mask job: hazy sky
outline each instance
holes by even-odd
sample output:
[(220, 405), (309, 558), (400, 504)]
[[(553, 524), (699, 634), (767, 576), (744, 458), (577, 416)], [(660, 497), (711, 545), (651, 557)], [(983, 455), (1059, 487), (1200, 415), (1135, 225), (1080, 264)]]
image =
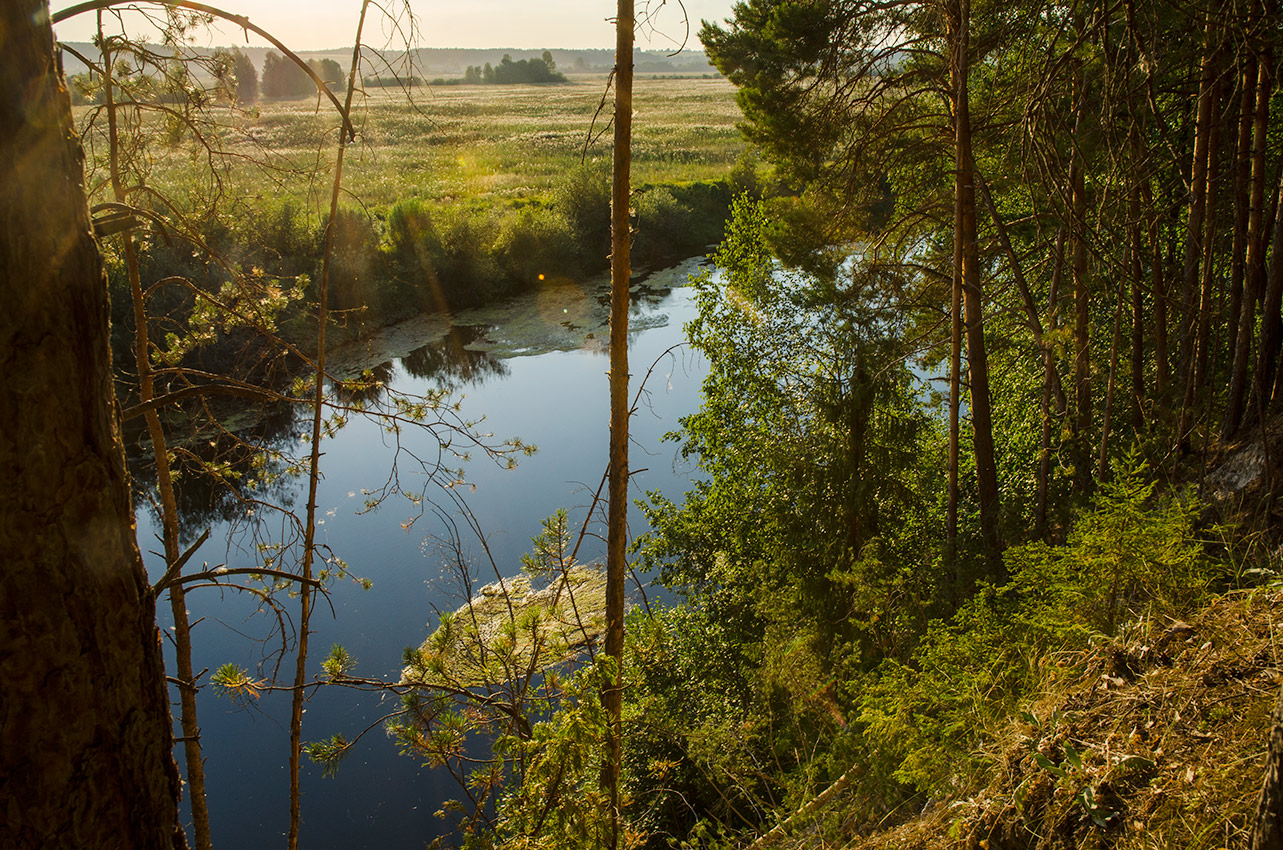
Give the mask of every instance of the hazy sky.
[[(614, 45), (613, 26), (609, 20), (616, 6), (612, 0), (410, 0), (418, 28), (418, 44), (423, 47), (608, 48)], [(349, 45), (359, 11), (359, 0), (204, 0), (211, 5), (232, 13), (247, 15), (252, 22), (268, 30), (294, 50), (314, 50)], [(647, 49), (674, 49), (684, 36), (683, 16), (676, 0), (667, 0), (662, 7), (654, 0), (654, 33), (643, 27), (638, 34), (638, 46)], [(691, 21), (690, 46), (698, 47), (697, 32), (701, 18), (719, 21), (729, 16), (733, 0), (683, 0)], [(68, 41), (89, 41), (95, 29), (95, 15), (91, 11), (56, 26), (57, 38)], [(378, 14), (367, 21), (367, 42), (381, 47), (387, 38), (400, 43), (400, 37), (391, 35), (385, 18)], [(198, 39), (216, 45), (246, 44), (241, 30), (223, 29), (222, 33)], [(51, 0), (53, 11), (73, 5), (71, 0)], [(384, 0), (385, 7), (402, 6), (406, 0)], [(640, 16), (645, 0), (635, 0)], [(251, 36), (250, 45), (266, 44)]]

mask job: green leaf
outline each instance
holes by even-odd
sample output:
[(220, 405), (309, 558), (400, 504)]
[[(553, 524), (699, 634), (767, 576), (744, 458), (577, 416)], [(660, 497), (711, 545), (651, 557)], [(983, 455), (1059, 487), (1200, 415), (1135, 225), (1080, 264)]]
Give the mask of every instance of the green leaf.
[(1049, 772), (1061, 778), (1066, 778), (1068, 773), (1056, 765), (1048, 758), (1040, 753), (1034, 753), (1033, 758), (1038, 765)]

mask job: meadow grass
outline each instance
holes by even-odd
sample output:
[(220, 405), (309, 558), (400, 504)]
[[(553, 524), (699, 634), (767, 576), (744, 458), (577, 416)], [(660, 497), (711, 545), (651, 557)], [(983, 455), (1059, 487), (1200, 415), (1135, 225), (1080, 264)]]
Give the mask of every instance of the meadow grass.
[[(424, 311), (475, 306), (558, 279), (582, 280), (607, 269), (612, 105), (603, 101), (604, 79), (582, 79), (566, 84), (538, 86), (460, 85), (368, 90), (353, 118), (358, 134), (345, 159), (343, 206), (330, 285), (332, 307), (362, 311), (362, 325), (378, 326)], [(151, 206), (158, 218), (186, 218), (179, 230), (198, 235), (195, 241), (176, 240), (154, 225), (138, 232), (145, 278), (156, 280), (179, 273), (203, 290), (218, 291), (234, 269), (313, 283), (319, 278), (339, 122), (330, 104), (301, 99), (263, 103), (244, 110), (222, 105), (206, 110), (217, 153), (180, 134), (167, 133), (163, 118), (146, 111), (123, 151), (129, 163), (142, 163), (145, 185), (159, 194), (133, 193), (130, 201)], [(731, 174), (744, 153), (733, 86), (722, 78), (637, 80), (633, 151), (633, 268), (652, 268), (699, 253), (719, 239), (735, 184)], [(104, 136), (106, 121), (92, 106), (83, 109), (92, 203), (109, 200)], [(123, 286), (123, 265), (108, 241), (105, 245), (113, 287)], [(172, 318), (184, 307), (155, 305)], [(200, 256), (208, 247), (221, 258), (217, 263)]]
[[(378, 213), (407, 198), (472, 207), (547, 201), (562, 176), (582, 161), (604, 163), (611, 159), (610, 102), (601, 109), (605, 81), (581, 78), (568, 84), (543, 86), (421, 86), (408, 90), (372, 88), (358, 102), (354, 120), (359, 134), (345, 165), (344, 186), (350, 201)], [(745, 145), (735, 125), (740, 116), (731, 83), (721, 78), (661, 78), (636, 81), (632, 181), (639, 186), (725, 179), (743, 151)], [(244, 115), (223, 109), (221, 141), (229, 156), (223, 190), (229, 196), (293, 201), (312, 211), (327, 197), (338, 127), (333, 108), (314, 99), (262, 102)], [(203, 153), (187, 147), (153, 145), (148, 152), (153, 161), (152, 183), (175, 196), (185, 196), (202, 167)]]

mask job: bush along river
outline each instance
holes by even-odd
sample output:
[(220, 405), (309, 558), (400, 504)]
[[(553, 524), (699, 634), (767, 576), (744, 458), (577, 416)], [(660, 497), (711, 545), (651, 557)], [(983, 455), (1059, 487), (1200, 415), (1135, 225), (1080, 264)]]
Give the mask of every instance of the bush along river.
[[(429, 485), (421, 506), (399, 495), (370, 511), (367, 496), (399, 473), (399, 491), (423, 489), (425, 477), (416, 458), (433, 464), (440, 444), (436, 433), (408, 426), (392, 434), (385, 424), (355, 415), (323, 445), (317, 540), (371, 586), (337, 579), (313, 612), (309, 673), (317, 676), (332, 644), (340, 644), (358, 661), (351, 675), (396, 681), (404, 648), (419, 645), (436, 625), (436, 612), (453, 610), (461, 603), (452, 538), (475, 569), (479, 586), (494, 580), (488, 561), (452, 498), (462, 498), (485, 538), (485, 548), (506, 577), (516, 575), (542, 520), (564, 507), (579, 527), (605, 470), (608, 438), (608, 281), (582, 285), (562, 281), (490, 307), (445, 316), (424, 315), (333, 351), (334, 373), (376, 379), (369, 396), (390, 392), (426, 395), (447, 388), (460, 416), (497, 441), (516, 438), (539, 449), (509, 470), (476, 450), (468, 461), (447, 457), (448, 465), (462, 468), (466, 484), (444, 492)], [(219, 696), (207, 684), (211, 673), (228, 662), (284, 685), (292, 675), (293, 656), (282, 654), (282, 631), (270, 604), (247, 592), (196, 587), (187, 598), (193, 630), (194, 670), (205, 669), (198, 704), (214, 845), (223, 848), (284, 847), (288, 823), (288, 691), (268, 691), (239, 701)], [(451, 821), (435, 816), (444, 801), (460, 796), (451, 778), (399, 753), (378, 722), (400, 705), (396, 695), (322, 686), (305, 706), (303, 739), (318, 742), (338, 732), (350, 739), (371, 727), (330, 778), (304, 758), (300, 844), (310, 848), (416, 848), (451, 829)], [(684, 285), (701, 261), (696, 258), (634, 284), (629, 351), (633, 390), (655, 363), (631, 423), (632, 495), (655, 489), (676, 500), (688, 487), (695, 468), (661, 437), (697, 408), (706, 364), (684, 346), (683, 325), (695, 317), (694, 292)], [(194, 554), (192, 565), (253, 567), (263, 555), (232, 514), (251, 510), (238, 504), (213, 521), (211, 512), (183, 524), (190, 539), (210, 527), (210, 539)], [(163, 573), (154, 517), (139, 508), (139, 539), (153, 582)], [(302, 514), (307, 500), (306, 479), (291, 478), (277, 484), (271, 497)], [(604, 547), (595, 537), (585, 542), (579, 561), (600, 560)], [(644, 518), (634, 505), (629, 516), (634, 535), (644, 530)], [(281, 596), (284, 615), (296, 619), (298, 601)], [(158, 605), (162, 630), (171, 628), (167, 605)], [(284, 441), (302, 429), (296, 424), (280, 428)]]

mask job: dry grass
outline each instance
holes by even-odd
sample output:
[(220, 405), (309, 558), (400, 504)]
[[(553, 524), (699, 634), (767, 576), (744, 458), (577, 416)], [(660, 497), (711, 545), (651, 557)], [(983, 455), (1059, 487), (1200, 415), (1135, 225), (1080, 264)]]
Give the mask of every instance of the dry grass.
[[(934, 801), (923, 814), (871, 834), (854, 793), (836, 802), (807, 829), (773, 847), (860, 850), (1041, 850), (1108, 848), (1112, 850), (1199, 850), (1247, 848), (1263, 770), (1270, 720), (1283, 677), (1276, 625), (1283, 613), (1283, 590), (1272, 588), (1229, 593), (1214, 600), (1189, 624), (1138, 622), (1111, 644), (1049, 662), (1046, 692), (1027, 709), (1034, 722), (1017, 719), (994, 750), (995, 767), (987, 786), (968, 799)], [(845, 824), (846, 839), (820, 838), (834, 833), (834, 823)]]

